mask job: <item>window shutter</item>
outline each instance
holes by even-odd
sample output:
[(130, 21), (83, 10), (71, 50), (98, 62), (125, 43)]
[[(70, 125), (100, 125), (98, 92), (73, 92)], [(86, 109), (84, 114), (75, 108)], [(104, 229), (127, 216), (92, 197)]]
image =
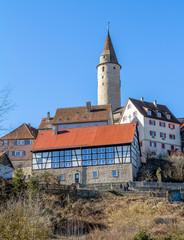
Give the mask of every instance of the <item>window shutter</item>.
[(175, 140), (175, 135), (173, 135), (174, 137)]
[(150, 146), (152, 146), (151, 142), (150, 141)]
[(154, 124), (155, 126), (155, 122), (154, 120)]
[(156, 136), (156, 132), (154, 132), (154, 136)]
[(161, 126), (161, 122), (159, 122), (159, 126)]
[(141, 142), (141, 148), (142, 146), (142, 140)]
[(151, 135), (151, 130), (150, 132), (150, 137)]
[(166, 126), (165, 122), (164, 124), (164, 128)]
[(15, 156), (15, 151), (12, 151), (12, 156)]
[(164, 135), (165, 139), (166, 137), (166, 132)]
[(26, 152), (24, 151), (23, 151), (22, 154), (24, 157)]
[(149, 124), (151, 124), (151, 120), (149, 120)]
[(14, 140), (14, 145), (17, 145), (17, 140)]
[(173, 123), (173, 129), (175, 129), (175, 125)]
[(156, 148), (156, 144), (155, 142), (155, 146)]
[(171, 124), (169, 124), (169, 128), (171, 128)]
[(162, 137), (162, 134), (160, 132), (160, 137)]

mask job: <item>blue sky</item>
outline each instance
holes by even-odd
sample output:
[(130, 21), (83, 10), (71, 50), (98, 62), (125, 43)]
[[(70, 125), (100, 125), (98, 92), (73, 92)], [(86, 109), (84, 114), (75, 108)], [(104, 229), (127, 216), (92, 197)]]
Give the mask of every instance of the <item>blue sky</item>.
[(9, 114), (5, 120), (6, 126), (14, 128), (24, 123), (31, 123), (34, 127), (38, 127), (42, 117), (46, 117), (48, 110), (54, 115), (57, 107), (66, 107), (83, 106), (87, 101), (91, 101), (93, 105), (97, 105), (97, 75), (96, 66), (99, 62), (99, 57), (102, 52), (107, 32), (107, 23), (110, 19), (110, 34), (118, 60), (122, 67), (121, 74), (121, 81), (122, 107), (128, 97), (139, 99), (143, 96), (148, 102), (156, 99), (158, 103), (167, 105), (176, 117), (184, 117), (183, 93), (184, 87), (184, 0), (122, 0), (118, 1), (106, 0), (91, 1), (75, 0), (68, 1), (60, 0), (0, 0), (0, 88), (8, 86), (12, 89), (10, 99), (17, 106)]

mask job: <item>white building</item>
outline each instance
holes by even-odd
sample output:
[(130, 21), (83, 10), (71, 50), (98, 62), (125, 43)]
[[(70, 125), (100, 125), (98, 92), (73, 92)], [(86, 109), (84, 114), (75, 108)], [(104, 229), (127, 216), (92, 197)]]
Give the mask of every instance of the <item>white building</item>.
[(144, 101), (144, 99), (138, 100), (130, 98), (127, 101), (122, 114), (122, 118), (120, 120), (120, 124), (128, 123), (133, 122), (138, 122), (139, 140), (141, 145), (142, 161), (145, 162), (146, 156), (151, 155), (156, 157), (163, 156), (168, 154), (168, 150), (177, 150), (181, 151), (180, 122), (176, 118), (165, 105), (160, 105), (155, 101), (152, 103)]

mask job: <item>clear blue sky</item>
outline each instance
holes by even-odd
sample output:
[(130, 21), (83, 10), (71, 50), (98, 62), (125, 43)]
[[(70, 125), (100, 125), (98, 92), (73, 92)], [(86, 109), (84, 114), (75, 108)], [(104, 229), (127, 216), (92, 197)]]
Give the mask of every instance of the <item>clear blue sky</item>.
[(46, 117), (47, 112), (51, 111), (51, 116), (55, 114), (56, 108), (65, 107), (84, 106), (87, 100), (97, 105), (97, 75), (96, 66), (99, 62), (99, 57), (102, 52), (107, 32), (107, 23), (110, 19), (110, 34), (118, 60), (122, 66), (121, 75), (122, 86), (121, 90), (123, 107), (128, 97), (139, 99), (142, 95), (148, 102), (156, 99), (158, 103), (167, 105), (176, 117), (184, 117), (184, 102), (183, 98), (184, 88), (184, 0), (121, 0), (117, 1), (109, 0), (78, 1), (50, 0), (0, 0), (0, 87), (10, 86), (12, 88), (11, 99), (16, 105), (15, 109), (10, 112), (5, 124), (13, 128), (23, 123), (31, 123), (34, 127), (38, 127), (42, 117)]

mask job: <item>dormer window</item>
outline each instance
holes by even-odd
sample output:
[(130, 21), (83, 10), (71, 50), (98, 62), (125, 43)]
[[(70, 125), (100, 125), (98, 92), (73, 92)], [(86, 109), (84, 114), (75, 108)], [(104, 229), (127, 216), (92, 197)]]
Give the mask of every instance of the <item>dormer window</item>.
[(149, 110), (148, 109), (147, 113), (150, 117), (151, 114), (151, 111)]
[(167, 119), (170, 119), (170, 115), (168, 113), (167, 115)]
[(157, 112), (157, 117), (161, 117), (161, 113), (159, 112)]

